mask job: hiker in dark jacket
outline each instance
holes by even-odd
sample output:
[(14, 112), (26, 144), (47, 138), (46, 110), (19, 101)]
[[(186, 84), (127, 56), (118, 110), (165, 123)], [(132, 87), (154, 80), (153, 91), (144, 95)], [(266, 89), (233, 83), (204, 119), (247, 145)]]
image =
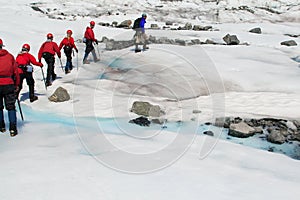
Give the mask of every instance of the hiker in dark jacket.
[(148, 49), (147, 44), (147, 35), (145, 33), (145, 25), (147, 16), (146, 14), (142, 14), (142, 17), (137, 19), (136, 20), (134, 24), (134, 29), (136, 32), (134, 36), (135, 40), (135, 52), (139, 52), (141, 51), (138, 47), (139, 44), (142, 44), (143, 46), (143, 50), (144, 50)]

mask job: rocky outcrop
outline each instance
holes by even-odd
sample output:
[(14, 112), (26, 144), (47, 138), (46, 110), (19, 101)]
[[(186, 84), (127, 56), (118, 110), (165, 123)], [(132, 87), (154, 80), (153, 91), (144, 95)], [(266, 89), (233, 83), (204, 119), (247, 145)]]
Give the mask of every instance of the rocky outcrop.
[(237, 137), (243, 138), (251, 136), (255, 134), (261, 134), (260, 138), (266, 138), (269, 142), (277, 144), (282, 144), (286, 142), (300, 141), (300, 122), (296, 120), (290, 120), (270, 118), (254, 119), (243, 119), (239, 117), (231, 118), (233, 117), (221, 117), (215, 119), (214, 125), (218, 127), (229, 128), (229, 132), (228, 134), (232, 136)]
[(62, 102), (70, 100), (70, 96), (67, 90), (61, 87), (57, 88), (53, 94), (48, 98), (50, 100), (48, 101), (57, 102)]

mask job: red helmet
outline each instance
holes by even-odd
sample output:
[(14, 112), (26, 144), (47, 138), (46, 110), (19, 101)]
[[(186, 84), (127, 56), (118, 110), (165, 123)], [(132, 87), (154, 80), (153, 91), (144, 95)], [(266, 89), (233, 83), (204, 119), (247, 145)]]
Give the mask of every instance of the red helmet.
[(67, 30), (66, 34), (67, 33), (68, 34), (72, 34), (72, 30)]
[(0, 39), (0, 46), (4, 46), (3, 43), (2, 39)]
[(53, 34), (49, 33), (47, 35), (47, 39), (53, 39)]
[(30, 45), (28, 44), (24, 44), (22, 47), (23, 52), (24, 51), (28, 51), (29, 53), (30, 49)]
[(95, 26), (95, 22), (93, 21), (91, 21), (90, 24), (91, 26)]

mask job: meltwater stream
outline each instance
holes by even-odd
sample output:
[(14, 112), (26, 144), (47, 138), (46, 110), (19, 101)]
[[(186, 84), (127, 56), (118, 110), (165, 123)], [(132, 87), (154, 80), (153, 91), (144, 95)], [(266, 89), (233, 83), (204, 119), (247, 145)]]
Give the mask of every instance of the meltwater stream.
[[(47, 128), (51, 129), (52, 126), (57, 127), (57, 125), (63, 129), (65, 128), (71, 131), (72, 134), (80, 132), (79, 135), (83, 136), (88, 133), (93, 132), (97, 134), (103, 134), (109, 136), (116, 136), (114, 137), (123, 136), (130, 137), (134, 139), (139, 139), (146, 140), (155, 136), (155, 134), (149, 136), (149, 133), (153, 133), (160, 131), (164, 134), (172, 133), (179, 134), (190, 134), (194, 131), (196, 136), (207, 137), (216, 137), (216, 139), (220, 139), (247, 146), (276, 153), (280, 153), (295, 159), (300, 160), (300, 142), (296, 141), (279, 145), (270, 143), (266, 139), (266, 133), (247, 138), (246, 139), (233, 137), (228, 135), (228, 129), (221, 129), (217, 127), (209, 125), (199, 125), (195, 122), (166, 122), (164, 125), (152, 124), (148, 127), (142, 127), (135, 124), (127, 123), (131, 119), (119, 118), (120, 119), (108, 118), (82, 117), (75, 118), (72, 116), (65, 116), (49, 112), (37, 111), (25, 105), (21, 105), (25, 119), (24, 123), (21, 121), (18, 112), (18, 127), (20, 134), (27, 134), (22, 132), (25, 125), (36, 124), (46, 124)], [(220, 131), (220, 136), (206, 136), (204, 133), (208, 131), (216, 132)], [(41, 132), (44, 130), (38, 130)], [(6, 122), (8, 121), (6, 117)]]

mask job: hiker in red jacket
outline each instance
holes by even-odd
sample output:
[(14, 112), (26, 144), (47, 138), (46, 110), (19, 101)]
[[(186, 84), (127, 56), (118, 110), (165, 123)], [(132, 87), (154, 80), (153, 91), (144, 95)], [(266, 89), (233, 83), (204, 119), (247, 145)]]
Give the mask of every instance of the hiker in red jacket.
[(3, 42), (0, 38), (0, 95), (0, 130), (1, 132), (5, 132), (6, 130), (3, 111), (4, 107), (3, 105), (3, 101), (4, 101), (5, 107), (8, 112), (8, 117), (10, 125), (9, 126), (10, 136), (13, 137), (17, 135), (18, 134), (17, 127), (17, 122), (15, 105), (16, 97), (16, 90), (18, 90), (19, 80), (19, 76), (14, 57), (6, 50), (2, 49), (4, 47)]
[(87, 59), (90, 52), (92, 52), (93, 57), (95, 62), (99, 61), (101, 59), (98, 59), (93, 45), (93, 42), (97, 44), (98, 46), (98, 41), (95, 37), (93, 29), (95, 25), (95, 22), (93, 21), (90, 22), (90, 27), (87, 27), (84, 35), (84, 39), (86, 44), (85, 54), (83, 60), (83, 64), (89, 64), (89, 61)]
[(78, 52), (78, 50), (74, 42), (74, 40), (72, 36), (71, 38), (72, 32), (71, 30), (67, 30), (67, 37), (64, 38), (61, 42), (59, 46), (59, 50), (62, 50), (60, 49), (64, 48), (64, 52), (67, 58), (67, 60), (65, 68), (65, 74), (70, 73), (70, 72), (73, 68), (72, 61), (72, 57), (73, 47), (75, 50), (77, 54)]
[(41, 62), (41, 58), (43, 57), (48, 65), (47, 70), (46, 82), (46, 86), (51, 86), (52, 84), (50, 80), (52, 77), (52, 81), (54, 81), (56, 79), (56, 75), (54, 71), (55, 55), (56, 53), (58, 57), (61, 58), (61, 54), (58, 46), (57, 43), (53, 42), (53, 35), (50, 33), (48, 33), (47, 36), (47, 41), (43, 43), (39, 50), (38, 55), (39, 62)]
[(24, 44), (21, 51), (16, 58), (16, 62), (18, 67), (18, 70), (20, 78), (19, 91), (17, 91), (17, 97), (18, 97), (23, 85), (23, 80), (26, 79), (27, 84), (29, 88), (29, 94), (30, 102), (32, 102), (38, 99), (38, 97), (34, 95), (34, 86), (35, 82), (33, 76), (33, 66), (32, 68), (31, 64), (38, 66), (43, 67), (43, 64), (39, 62), (37, 62), (34, 56), (29, 53), (30, 49), (30, 45), (28, 44)]

